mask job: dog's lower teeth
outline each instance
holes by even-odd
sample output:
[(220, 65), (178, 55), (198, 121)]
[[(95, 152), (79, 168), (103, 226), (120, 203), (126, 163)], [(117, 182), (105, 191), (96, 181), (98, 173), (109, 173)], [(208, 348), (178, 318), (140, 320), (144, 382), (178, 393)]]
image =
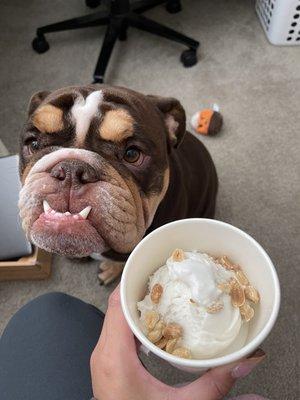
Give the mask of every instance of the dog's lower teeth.
[(49, 203), (45, 200), (43, 201), (43, 205), (44, 213), (47, 214), (52, 214), (53, 216), (60, 217), (67, 216), (71, 216), (76, 219), (82, 218), (85, 219), (87, 218), (90, 212), (92, 207), (90, 206), (85, 207), (80, 213), (73, 214), (68, 211), (63, 213), (56, 211), (50, 207)]

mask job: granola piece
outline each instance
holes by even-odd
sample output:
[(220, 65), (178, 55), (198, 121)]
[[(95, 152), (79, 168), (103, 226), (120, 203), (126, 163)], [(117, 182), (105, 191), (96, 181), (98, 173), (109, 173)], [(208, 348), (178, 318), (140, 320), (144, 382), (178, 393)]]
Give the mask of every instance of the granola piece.
[(171, 353), (174, 355), (181, 358), (191, 359), (191, 353), (189, 349), (182, 347), (180, 347), (176, 349)]
[(163, 291), (163, 287), (158, 283), (153, 286), (151, 291), (150, 296), (151, 299), (154, 304), (158, 304), (162, 295)]

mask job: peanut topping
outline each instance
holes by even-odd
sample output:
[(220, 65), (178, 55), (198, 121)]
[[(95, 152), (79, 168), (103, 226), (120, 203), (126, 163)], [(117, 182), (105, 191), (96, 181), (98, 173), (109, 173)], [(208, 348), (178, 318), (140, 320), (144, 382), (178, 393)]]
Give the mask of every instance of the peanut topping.
[(185, 259), (185, 255), (183, 250), (181, 249), (175, 249), (172, 254), (172, 260), (176, 262), (180, 262), (184, 260)]
[(163, 329), (164, 330), (166, 325), (165, 325), (164, 321), (160, 320), (159, 320), (155, 327), (155, 329), (160, 329), (163, 333)]
[(248, 285), (249, 285), (249, 281), (247, 277), (243, 271), (241, 270), (236, 271), (236, 275), (235, 273), (237, 279), (240, 284), (245, 286)]
[(160, 318), (158, 313), (154, 311), (149, 311), (145, 316), (145, 321), (146, 327), (148, 330), (149, 331), (153, 330), (155, 326), (159, 320), (159, 318)]
[(174, 338), (175, 339), (171, 339), (167, 341), (166, 347), (165, 351), (172, 354), (175, 349), (176, 345), (178, 341), (178, 339)]
[(225, 255), (217, 260), (225, 269), (231, 270), (235, 272), (235, 278), (228, 282), (223, 282), (217, 286), (218, 288), (231, 296), (232, 305), (235, 307), (239, 307), (240, 313), (243, 319), (248, 322), (252, 319), (254, 315), (254, 311), (252, 307), (246, 302), (246, 299), (251, 301), (256, 304), (260, 301), (260, 296), (258, 291), (252, 286), (250, 284), (249, 280), (244, 272), (240, 268), (239, 266), (233, 265)]
[(217, 262), (221, 264), (225, 269), (230, 270), (236, 271), (240, 269), (241, 268), (237, 265), (231, 262), (227, 256), (223, 256), (219, 258), (218, 257)]
[(154, 344), (161, 349), (164, 349), (166, 346), (168, 342), (168, 340), (166, 338), (162, 337), (159, 341)]
[(159, 342), (162, 337), (162, 330), (160, 329), (155, 329), (151, 331), (150, 331), (147, 336), (149, 340), (153, 343)]
[(163, 291), (163, 287), (158, 283), (154, 285), (151, 291), (150, 296), (153, 303), (158, 304), (162, 295)]
[(213, 303), (206, 308), (207, 313), (211, 313), (212, 314), (216, 313), (220, 311), (224, 308), (224, 304), (221, 302), (215, 302)]
[(250, 285), (245, 288), (245, 294), (246, 298), (250, 300), (251, 301), (256, 304), (260, 301), (260, 297), (259, 292), (252, 286)]
[(191, 353), (189, 349), (182, 347), (176, 349), (171, 353), (174, 355), (178, 357), (183, 358), (190, 359), (191, 357)]
[(223, 282), (219, 284), (218, 283), (218, 288), (223, 292), (229, 294), (230, 294), (235, 280), (233, 279), (232, 279), (229, 281)]
[(245, 295), (243, 287), (236, 281), (235, 281), (232, 287), (231, 292), (231, 301), (233, 306), (236, 307), (241, 307), (245, 302)]
[[(251, 285), (248, 278), (239, 265), (235, 264), (226, 256), (216, 258), (210, 257), (225, 269), (231, 272), (230, 274), (226, 273), (225, 276), (229, 276), (228, 280), (220, 283), (217, 286), (220, 291), (227, 294), (231, 297), (231, 302), (234, 307), (238, 308), (241, 316), (244, 321), (249, 322), (254, 316), (254, 310), (249, 303), (250, 302), (257, 304), (260, 300), (259, 292)], [(174, 322), (166, 324), (159, 313), (153, 310), (145, 313), (145, 325), (147, 329), (147, 338), (158, 347), (163, 350), (178, 357), (189, 359), (192, 358), (190, 349), (183, 347), (175, 347), (181, 344), (181, 339), (183, 335), (183, 328), (178, 324)], [(152, 288), (150, 292), (150, 297), (153, 304), (153, 308), (160, 308), (155, 306), (159, 304), (164, 288), (160, 283), (156, 283)], [(217, 299), (206, 307), (206, 313), (213, 314), (220, 312), (224, 307), (224, 303), (219, 299)], [(172, 260), (176, 262), (181, 262), (186, 258), (185, 253), (182, 249), (175, 249), (171, 256)], [(198, 302), (190, 297), (188, 301), (196, 307)]]
[(176, 338), (177, 339), (181, 337), (182, 335), (182, 327), (179, 325), (175, 323), (170, 323), (164, 328), (163, 332), (163, 336), (168, 339), (172, 339)]
[(254, 311), (252, 307), (251, 307), (246, 301), (244, 305), (240, 307), (240, 312), (243, 319), (247, 322), (248, 322), (252, 319), (254, 315)]
[(159, 320), (156, 324), (154, 330), (150, 331), (148, 334), (148, 338), (152, 343), (156, 343), (157, 342), (162, 338), (163, 334), (162, 334), (165, 327), (165, 325), (163, 321)]

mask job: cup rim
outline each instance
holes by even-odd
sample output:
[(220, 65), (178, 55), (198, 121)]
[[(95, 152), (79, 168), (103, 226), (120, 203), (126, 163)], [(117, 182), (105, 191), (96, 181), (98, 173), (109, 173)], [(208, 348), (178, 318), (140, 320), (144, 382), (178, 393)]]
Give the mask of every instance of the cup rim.
[[(130, 328), (139, 341), (150, 351), (159, 357), (171, 363), (182, 367), (201, 368), (211, 368), (231, 363), (243, 358), (255, 351), (260, 344), (266, 339), (273, 327), (276, 321), (279, 311), (281, 294), (278, 276), (274, 266), (269, 256), (263, 248), (252, 236), (240, 229), (228, 223), (217, 220), (202, 218), (186, 218), (168, 223), (156, 229), (143, 238), (134, 249), (130, 255), (125, 265), (122, 276), (120, 286), (121, 304), (125, 318)], [(213, 225), (220, 225), (234, 230), (252, 242), (252, 243), (262, 254), (266, 260), (266, 264), (268, 264), (275, 289), (274, 291), (275, 295), (271, 314), (267, 322), (263, 328), (249, 343), (238, 350), (224, 356), (208, 359), (183, 359), (168, 353), (160, 349), (147, 339), (147, 338), (135, 324), (127, 306), (126, 292), (125, 287), (129, 270), (129, 265), (131, 261), (142, 246), (144, 242), (148, 241), (159, 232), (167, 230), (170, 225), (192, 224), (195, 223), (207, 223)]]

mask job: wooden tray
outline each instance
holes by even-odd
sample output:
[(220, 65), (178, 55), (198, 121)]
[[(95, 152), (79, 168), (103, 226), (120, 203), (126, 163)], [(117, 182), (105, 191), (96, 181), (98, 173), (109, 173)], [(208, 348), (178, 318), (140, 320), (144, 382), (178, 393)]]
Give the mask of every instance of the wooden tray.
[(51, 272), (51, 261), (52, 255), (39, 248), (35, 247), (33, 253), (29, 256), (23, 257), (17, 260), (13, 261), (0, 261), (0, 281), (17, 280), (39, 280), (46, 279), (50, 276)]

